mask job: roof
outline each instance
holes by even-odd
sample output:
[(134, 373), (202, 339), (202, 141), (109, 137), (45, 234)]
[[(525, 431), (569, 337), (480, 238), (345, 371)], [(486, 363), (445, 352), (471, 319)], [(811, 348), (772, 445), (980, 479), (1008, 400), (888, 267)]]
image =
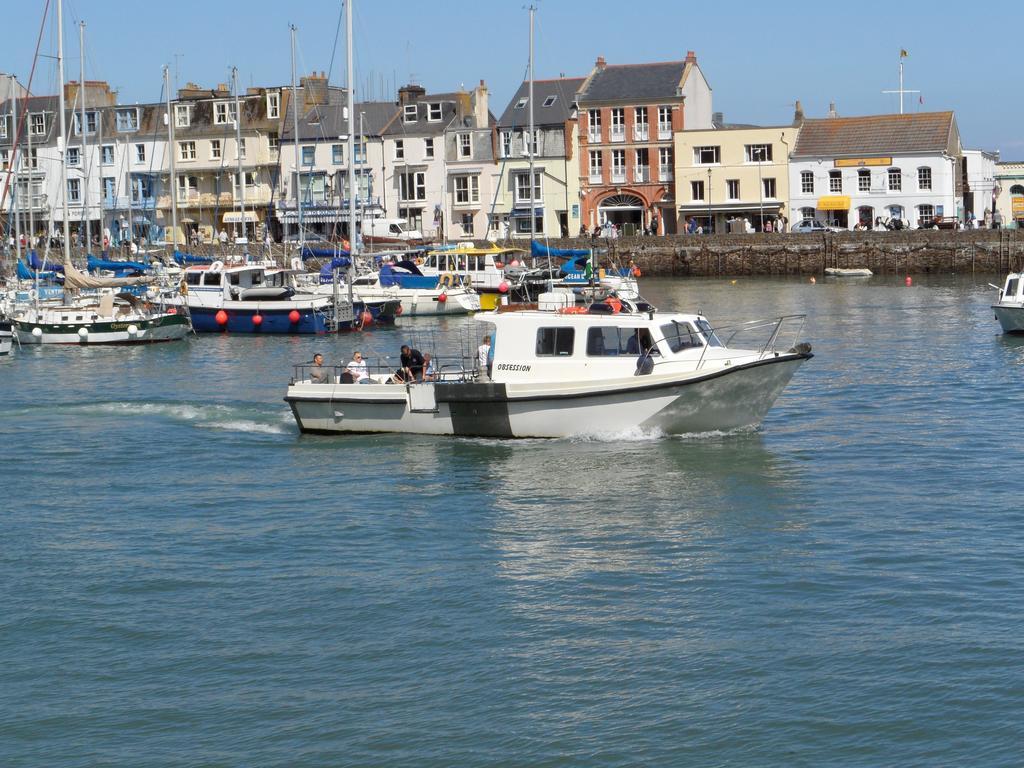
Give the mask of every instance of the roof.
[(676, 99), (681, 97), (681, 89), (686, 61), (674, 61), (659, 63), (620, 65), (606, 65), (594, 72), (585, 90), (579, 94), (580, 103), (624, 101), (625, 100), (639, 102), (660, 99)]
[[(330, 104), (314, 106), (299, 115), (299, 140), (335, 140), (339, 137), (348, 134), (348, 123), (346, 115), (346, 95), (343, 90), (336, 94), (332, 91)], [(398, 110), (394, 102), (357, 102), (354, 106), (355, 130), (358, 135), (378, 136)], [(294, 125), (292, 111), (292, 103), (289, 99), (281, 129), (281, 140), (290, 142), (294, 134)]]
[[(549, 80), (534, 80), (534, 125), (561, 125), (570, 119), (576, 99), (576, 93), (585, 81), (585, 78), (562, 78)], [(520, 101), (529, 97), (529, 81), (525, 81), (521, 85), (498, 120), (498, 125), (505, 128), (525, 126), (528, 122), (528, 103), (517, 110), (516, 106)], [(550, 106), (544, 106), (551, 97), (555, 97)]]
[(884, 115), (844, 118), (831, 118), (806, 120), (802, 123), (792, 157), (835, 157), (839, 156), (926, 153), (937, 153), (949, 149), (955, 125), (954, 112), (944, 112)]

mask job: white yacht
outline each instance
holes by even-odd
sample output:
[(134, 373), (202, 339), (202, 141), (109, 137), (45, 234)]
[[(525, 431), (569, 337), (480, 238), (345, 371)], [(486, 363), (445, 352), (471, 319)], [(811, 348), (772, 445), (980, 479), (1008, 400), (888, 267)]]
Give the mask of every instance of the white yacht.
[[(803, 326), (804, 316), (789, 316), (716, 331), (702, 315), (658, 312), (613, 299), (586, 308), (571, 306), (572, 297), (561, 292), (542, 295), (538, 310), (479, 313), (479, 338), (488, 333), (493, 340), (488, 371), (480, 371), (473, 357), (434, 357), (434, 376), (411, 383), (390, 383), (397, 378), (381, 364), (366, 383), (352, 384), (339, 366), (325, 383), (313, 383), (308, 368), (299, 365), (285, 396), (301, 431), (315, 433), (401, 432), (440, 435), (558, 438), (581, 434), (618, 434), (638, 429), (663, 434), (699, 433), (730, 430), (758, 425), (797, 369), (812, 356), (809, 344), (795, 343), (787, 348), (780, 337), (784, 333), (795, 341)], [(748, 334), (760, 334), (759, 343), (732, 347), (732, 341)]]
[(1010, 273), (1007, 277), (1003, 287), (991, 286), (999, 291), (997, 301), (992, 307), (995, 314), (995, 318), (999, 321), (1004, 333), (1011, 334), (1024, 333), (1024, 272), (1020, 273)]

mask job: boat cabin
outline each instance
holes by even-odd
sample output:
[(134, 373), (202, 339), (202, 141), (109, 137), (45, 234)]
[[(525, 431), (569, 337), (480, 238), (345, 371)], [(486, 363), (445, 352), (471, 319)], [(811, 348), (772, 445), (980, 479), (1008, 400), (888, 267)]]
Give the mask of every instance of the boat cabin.
[(214, 265), (189, 267), (184, 272), (184, 282), (190, 292), (195, 291), (200, 294), (214, 292), (221, 293), (226, 300), (264, 300), (285, 299), (294, 294), (293, 283), (289, 270), (275, 269), (257, 265), (248, 265), (236, 267), (218, 268)]
[(513, 261), (523, 261), (526, 256), (525, 252), (514, 249), (458, 247), (450, 249), (430, 251), (424, 255), (420, 271), (425, 275), (437, 275), (450, 274), (464, 277), (475, 289), (496, 290), (505, 277), (503, 269)]
[(1010, 273), (1007, 277), (1003, 287), (1000, 292), (999, 297), (999, 303), (1008, 303), (1019, 304), (1024, 303), (1024, 273)]

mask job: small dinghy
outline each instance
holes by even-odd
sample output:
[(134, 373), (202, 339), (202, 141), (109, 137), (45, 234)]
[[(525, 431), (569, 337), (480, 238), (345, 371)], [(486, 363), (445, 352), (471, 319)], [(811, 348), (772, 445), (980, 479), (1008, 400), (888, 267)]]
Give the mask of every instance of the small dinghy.
[(873, 277), (873, 272), (867, 268), (826, 268), (825, 271), (826, 276), (837, 277), (854, 277), (858, 278), (867, 277)]

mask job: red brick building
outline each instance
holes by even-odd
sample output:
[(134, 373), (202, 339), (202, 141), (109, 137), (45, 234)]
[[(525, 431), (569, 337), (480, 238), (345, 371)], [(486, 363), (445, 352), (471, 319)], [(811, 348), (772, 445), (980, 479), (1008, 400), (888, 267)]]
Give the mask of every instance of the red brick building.
[(626, 234), (649, 227), (655, 219), (659, 233), (672, 233), (675, 227), (673, 136), (684, 128), (711, 128), (711, 90), (697, 64), (695, 53), (689, 52), (684, 61), (609, 66), (601, 56), (578, 92), (580, 161), (581, 221), (590, 230), (610, 220)]

